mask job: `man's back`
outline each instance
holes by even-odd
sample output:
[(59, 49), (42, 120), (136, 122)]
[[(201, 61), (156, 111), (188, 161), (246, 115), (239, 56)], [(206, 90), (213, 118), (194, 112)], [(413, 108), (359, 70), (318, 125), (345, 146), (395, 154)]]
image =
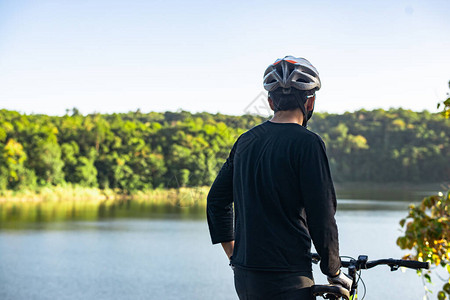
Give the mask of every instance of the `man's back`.
[[(325, 262), (322, 266), (326, 274), (336, 272), (340, 266), (340, 261), (328, 261), (328, 257), (338, 257), (337, 231), (334, 216), (336, 202), (324, 146), (319, 137), (298, 124), (290, 123), (275, 123), (268, 121), (243, 134), (237, 141), (216, 182), (232, 175), (232, 184), (235, 215), (235, 245), (231, 263), (237, 267), (258, 270), (289, 271), (311, 271), (310, 251), (311, 239), (308, 227), (312, 228), (313, 239)], [(212, 202), (214, 197), (222, 197), (213, 184), (208, 201)], [(323, 247), (324, 242), (327, 246)]]

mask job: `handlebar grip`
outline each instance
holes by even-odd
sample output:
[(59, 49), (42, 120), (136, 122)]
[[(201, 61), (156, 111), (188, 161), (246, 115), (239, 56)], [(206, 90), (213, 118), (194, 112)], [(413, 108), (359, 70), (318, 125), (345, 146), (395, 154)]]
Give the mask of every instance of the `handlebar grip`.
[(430, 269), (430, 262), (423, 262), (407, 260), (399, 260), (399, 261), (398, 265), (401, 266), (413, 269)]

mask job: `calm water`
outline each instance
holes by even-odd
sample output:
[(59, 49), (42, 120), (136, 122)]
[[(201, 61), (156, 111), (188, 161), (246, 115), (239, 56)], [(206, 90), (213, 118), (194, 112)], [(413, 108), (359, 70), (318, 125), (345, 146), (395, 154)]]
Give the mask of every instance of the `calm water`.
[[(211, 245), (203, 208), (159, 207), (136, 202), (123, 202), (103, 206), (77, 206), (60, 208), (56, 206), (0, 206), (0, 299), (236, 299), (233, 282), (233, 276), (221, 247)], [(398, 221), (406, 215), (407, 201), (378, 201), (359, 199), (341, 199), (337, 218), (339, 229), (342, 255), (368, 254), (370, 259), (389, 257), (400, 257), (405, 253), (396, 246), (395, 241), (400, 233)], [(366, 299), (400, 299), (423, 299), (423, 289), (421, 280), (413, 270), (390, 272), (387, 266), (362, 272), (368, 290)], [(315, 283), (325, 283), (326, 279), (315, 266)]]

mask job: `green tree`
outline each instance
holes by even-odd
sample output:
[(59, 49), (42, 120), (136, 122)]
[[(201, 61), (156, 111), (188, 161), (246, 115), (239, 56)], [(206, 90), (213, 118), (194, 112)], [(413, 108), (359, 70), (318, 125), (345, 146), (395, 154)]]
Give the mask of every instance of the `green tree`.
[[(126, 113), (82, 115), (75, 109), (61, 117), (41, 115), (25, 115), (14, 111), (0, 110), (0, 173), (0, 189), (26, 187), (28, 178), (33, 182), (33, 176), (41, 184), (58, 184), (64, 181), (81, 185), (120, 189), (124, 192), (161, 187), (177, 187), (173, 177), (178, 175), (185, 186), (206, 186), (211, 184), (239, 135), (250, 128), (264, 121), (262, 117), (252, 115), (234, 116), (219, 114), (179, 112), (145, 113), (138, 111)], [(384, 110), (380, 109), (371, 111), (362, 110), (340, 114), (316, 113), (311, 122), (311, 129), (323, 137), (326, 144), (333, 175), (336, 181), (395, 182), (434, 182), (450, 180), (450, 157), (449, 122), (437, 114), (399, 109)], [(4, 155), (5, 145), (11, 139), (20, 144), (27, 157), (19, 165), (24, 176), (11, 183), (7, 179), (12, 169), (7, 164)]]
[(39, 140), (35, 145), (30, 161), (30, 165), (36, 173), (36, 174), (41, 181), (40, 184), (44, 185), (47, 184), (61, 184), (64, 180), (64, 175), (62, 170), (64, 163), (61, 159), (61, 149), (58, 143), (50, 142), (51, 141)]
[(1, 188), (3, 189), (7, 188), (11, 189), (32, 188), (35, 186), (36, 181), (36, 177), (32, 171), (25, 168), (25, 163), (27, 159), (27, 155), (23, 148), (22, 144), (10, 138), (4, 147), (2, 153), (1, 162), (1, 172), (5, 179), (1, 183)]
[(97, 187), (97, 170), (94, 164), (96, 156), (96, 151), (92, 148), (87, 157), (83, 156), (79, 157), (76, 165), (74, 171), (74, 182), (86, 187)]

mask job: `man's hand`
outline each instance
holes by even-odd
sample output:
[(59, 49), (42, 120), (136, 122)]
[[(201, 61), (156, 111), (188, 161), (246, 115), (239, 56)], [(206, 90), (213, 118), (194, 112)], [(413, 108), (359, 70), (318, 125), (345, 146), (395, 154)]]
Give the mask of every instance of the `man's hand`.
[(352, 282), (352, 278), (340, 271), (339, 272), (336, 276), (332, 277), (328, 276), (327, 278), (329, 283), (332, 284), (336, 284), (340, 285), (350, 291), (351, 290)]
[(234, 240), (232, 241), (226, 242), (222, 242), (221, 244), (228, 258), (230, 260), (233, 253), (234, 245)]

